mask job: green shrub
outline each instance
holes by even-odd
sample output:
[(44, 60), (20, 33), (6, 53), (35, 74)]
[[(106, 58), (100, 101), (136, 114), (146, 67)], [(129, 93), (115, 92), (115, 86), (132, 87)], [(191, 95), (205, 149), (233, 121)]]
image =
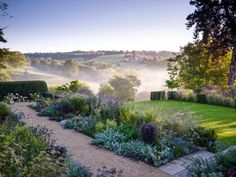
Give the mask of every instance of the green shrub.
[(148, 145), (141, 141), (137, 140), (133, 141), (130, 141), (126, 143), (123, 143), (120, 149), (116, 150), (116, 152), (117, 154), (133, 158), (137, 160), (141, 160), (147, 162), (145, 163), (149, 163), (154, 164), (154, 161), (157, 159), (155, 150), (152, 146)]
[(63, 177), (91, 177), (92, 175), (92, 174), (90, 170), (90, 169), (84, 166), (80, 163), (76, 161), (70, 159), (66, 159), (66, 170), (64, 174), (63, 173)]
[(75, 128), (75, 130), (83, 133), (87, 135), (92, 136), (94, 135), (96, 131), (95, 132), (96, 120), (94, 118), (88, 117), (79, 117), (77, 124)]
[(220, 165), (223, 172), (226, 172), (233, 167), (235, 167), (236, 165), (236, 151), (235, 147), (229, 149), (219, 153), (216, 157), (217, 164), (219, 164)]
[(156, 92), (151, 92), (151, 94), (150, 99), (153, 100), (165, 100), (165, 91), (154, 91)]
[(186, 95), (185, 101), (190, 102), (196, 102), (197, 98), (196, 99), (196, 95), (192, 94), (187, 94), (189, 95)]
[(92, 140), (92, 144), (112, 150), (115, 150), (119, 148), (120, 144), (126, 140), (127, 139), (126, 136), (119, 132), (114, 129), (109, 128), (100, 133), (96, 133), (94, 136), (94, 139)]
[(115, 120), (111, 120), (107, 119), (106, 122), (106, 128), (113, 128), (117, 127), (117, 124)]
[(47, 85), (45, 81), (11, 81), (7, 82), (0, 82), (0, 100), (4, 99), (4, 97), (8, 95), (10, 93), (17, 93), (22, 96), (30, 97), (30, 94), (35, 93), (41, 94), (48, 91)]
[(104, 123), (100, 122), (98, 122), (95, 127), (96, 133), (101, 132), (103, 131), (105, 127)]
[(134, 110), (134, 107), (129, 106), (125, 105), (124, 105), (120, 107), (120, 122), (124, 123), (128, 123), (129, 124), (134, 123), (135, 119), (136, 119), (135, 116), (136, 114)]
[[(2, 127), (7, 125), (5, 123), (9, 126), (9, 121), (7, 121), (0, 127), (1, 136), (0, 141), (0, 152), (1, 175), (6, 176), (28, 176), (37, 177), (38, 175), (47, 177), (54, 176), (60, 176), (64, 169), (63, 160), (59, 157), (53, 157), (49, 154), (50, 150), (46, 151), (49, 145), (49, 143), (45, 138), (40, 135), (36, 135), (31, 129), (20, 125), (16, 125), (16, 127), (12, 128), (11, 131), (5, 130)], [(16, 119), (14, 122), (10, 122), (15, 124)]]
[(88, 99), (86, 97), (82, 96), (73, 96), (69, 98), (68, 99), (69, 107), (70, 111), (75, 113), (78, 114), (85, 116), (90, 114), (90, 108), (88, 103)]
[(199, 93), (197, 94), (196, 95), (196, 102), (199, 103), (207, 103), (207, 98), (206, 94)]
[(11, 112), (10, 108), (6, 103), (2, 102), (0, 102), (0, 122), (5, 119), (5, 117), (9, 115)]
[(178, 100), (179, 98), (179, 93), (176, 91), (168, 91), (167, 96), (168, 100)]
[(213, 105), (223, 106), (228, 107), (235, 107), (236, 105), (234, 104), (236, 104), (234, 99), (232, 98), (230, 98), (218, 95), (207, 95), (207, 103)]
[(216, 145), (217, 135), (214, 129), (206, 129), (202, 127), (196, 127), (195, 129), (194, 127), (192, 134), (194, 142), (194, 144), (204, 147), (206, 147), (209, 151), (214, 152), (216, 151)]
[(62, 120), (60, 123), (61, 126), (66, 129), (75, 129), (76, 128), (79, 121), (79, 117), (72, 117), (74, 118)]
[(121, 123), (116, 129), (117, 131), (123, 134), (127, 137), (127, 140), (133, 140), (138, 138), (139, 136), (139, 128), (134, 125)]
[(214, 158), (209, 160), (204, 160), (200, 158), (193, 158), (192, 161), (192, 163), (187, 167), (188, 171), (192, 177), (222, 177), (224, 176), (222, 172), (219, 171), (219, 166)]
[(48, 107), (44, 108), (43, 110), (40, 110), (42, 111), (38, 113), (38, 116), (42, 116), (55, 117), (59, 116), (59, 112), (55, 109), (52, 107)]
[(110, 103), (105, 105), (104, 105), (100, 107), (100, 112), (101, 118), (102, 120), (111, 119), (119, 119), (120, 115), (120, 105), (115, 103)]

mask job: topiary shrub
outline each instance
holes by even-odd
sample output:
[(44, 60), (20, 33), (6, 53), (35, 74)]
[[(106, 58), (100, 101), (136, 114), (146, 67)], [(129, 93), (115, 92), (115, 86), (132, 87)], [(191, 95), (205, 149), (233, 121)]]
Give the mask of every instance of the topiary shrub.
[(153, 100), (165, 100), (165, 91), (153, 91), (155, 92), (151, 92), (151, 96), (150, 99)]
[(156, 140), (156, 127), (153, 125), (149, 123), (145, 124), (144, 123), (141, 127), (141, 136), (143, 141), (148, 144), (154, 144)]
[(168, 91), (167, 96), (168, 100), (178, 100), (179, 98), (179, 93), (176, 91)]
[(8, 116), (11, 112), (10, 108), (6, 103), (2, 102), (0, 102), (0, 122), (4, 120), (6, 116)]
[(207, 103), (207, 98), (206, 94), (199, 93), (197, 94), (196, 95), (196, 102), (199, 103)]
[(44, 81), (11, 81), (7, 82), (0, 82), (0, 100), (5, 99), (3, 98), (9, 94), (9, 93), (13, 93), (15, 94), (17, 93), (22, 96), (26, 96), (26, 97), (30, 98), (30, 94), (34, 93), (43, 94), (44, 92), (48, 92), (48, 88), (46, 82)]

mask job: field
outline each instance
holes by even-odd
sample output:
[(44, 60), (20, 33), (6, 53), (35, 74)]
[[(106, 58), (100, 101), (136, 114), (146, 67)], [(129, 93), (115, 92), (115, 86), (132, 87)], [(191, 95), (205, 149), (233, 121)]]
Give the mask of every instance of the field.
[(138, 102), (134, 103), (134, 109), (137, 111), (155, 110), (160, 109), (168, 111), (168, 110), (173, 109), (181, 110), (184, 109), (189, 109), (201, 117), (199, 121), (199, 123), (203, 126), (207, 128), (211, 128), (216, 130), (219, 140), (219, 141), (224, 143), (227, 145), (231, 145), (236, 144), (236, 109), (234, 108), (228, 108), (219, 106), (215, 106), (203, 104), (185, 102), (177, 101), (141, 101), (143, 102)]

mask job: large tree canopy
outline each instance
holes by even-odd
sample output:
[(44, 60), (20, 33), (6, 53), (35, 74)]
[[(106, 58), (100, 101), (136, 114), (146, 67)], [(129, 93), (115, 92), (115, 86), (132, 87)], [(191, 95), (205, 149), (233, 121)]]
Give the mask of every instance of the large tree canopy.
[[(1, 2), (0, 3), (0, 15), (7, 16), (5, 15), (9, 15), (6, 13), (7, 7), (8, 9), (8, 4)], [(7, 42), (3, 36), (4, 36), (3, 29), (5, 28), (1, 27), (0, 28), (0, 42)]]
[(222, 56), (218, 56), (217, 62), (214, 58), (214, 55), (208, 50), (208, 46), (201, 42), (196, 42), (194, 43), (190, 43), (184, 47), (182, 49), (180, 54), (173, 58), (169, 59), (168, 68), (170, 79), (166, 81), (166, 85), (171, 89), (180, 87), (181, 86), (188, 89), (199, 90), (205, 87), (215, 87), (223, 89), (227, 86), (227, 81), (228, 69), (230, 62), (232, 52), (228, 52)]
[(187, 26), (188, 28), (195, 27), (194, 36), (197, 40), (200, 36), (205, 43), (211, 43), (210, 49), (213, 49), (214, 53), (217, 54), (220, 52), (220, 54), (227, 52), (229, 50), (233, 51), (229, 72), (228, 81), (230, 88), (232, 88), (235, 80), (236, 64), (236, 0), (190, 0), (190, 4), (196, 7), (195, 11), (191, 14), (186, 17), (188, 21)]

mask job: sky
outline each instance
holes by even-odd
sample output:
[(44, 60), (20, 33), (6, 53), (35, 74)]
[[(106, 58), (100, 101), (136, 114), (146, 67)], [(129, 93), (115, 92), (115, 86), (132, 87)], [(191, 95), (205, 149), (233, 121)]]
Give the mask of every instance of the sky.
[(194, 10), (189, 4), (189, 0), (0, 0), (9, 4), (8, 13), (13, 17), (0, 17), (0, 27), (7, 27), (4, 31), (7, 42), (6, 44), (0, 43), (0, 47), (9, 48), (13, 50), (24, 52), (64, 52), (78, 50), (153, 50), (158, 51), (162, 50), (179, 51), (180, 47), (185, 45), (189, 42), (193, 41), (193, 30), (187, 30), (185, 25), (186, 21), (186, 16)]

